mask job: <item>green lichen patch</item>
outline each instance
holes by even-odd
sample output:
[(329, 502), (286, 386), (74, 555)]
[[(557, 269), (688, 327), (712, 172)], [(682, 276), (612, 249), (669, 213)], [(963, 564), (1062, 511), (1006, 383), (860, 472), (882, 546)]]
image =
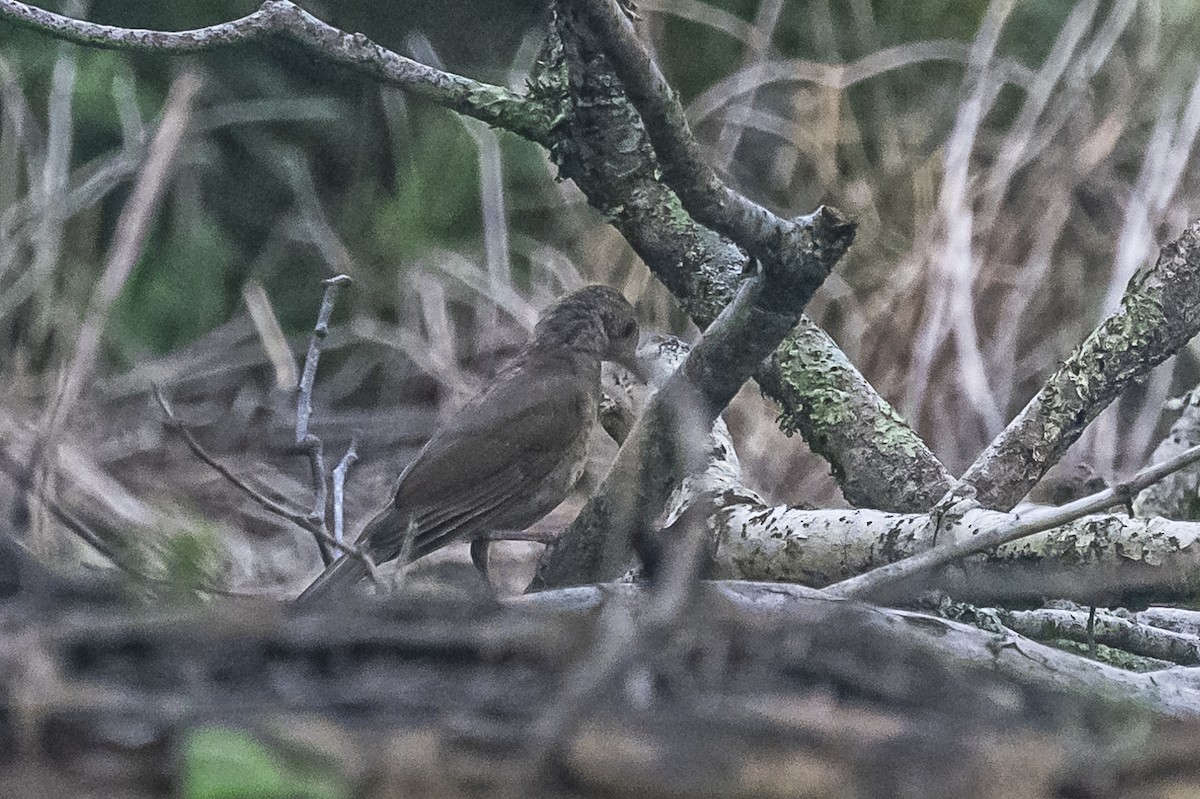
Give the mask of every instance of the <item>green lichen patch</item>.
[(833, 353), (812, 346), (806, 335), (799, 333), (788, 338), (778, 351), (780, 370), (785, 389), (797, 395), (794, 413), (782, 412), (778, 424), (789, 436), (802, 428), (813, 428), (819, 436), (821, 431), (837, 427), (846, 421), (851, 414), (849, 393), (838, 387), (843, 383), (844, 367)]

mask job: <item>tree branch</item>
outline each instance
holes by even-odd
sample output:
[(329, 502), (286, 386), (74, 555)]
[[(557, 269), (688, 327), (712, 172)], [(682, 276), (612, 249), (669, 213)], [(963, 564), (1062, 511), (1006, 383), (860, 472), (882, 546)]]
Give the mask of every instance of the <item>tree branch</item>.
[(1094, 418), (1126, 388), (1169, 357), (1200, 332), (1200, 221), (1195, 221), (1174, 241), (1164, 246), (1156, 263), (1139, 269), (1128, 285), (1119, 310), (1101, 323), (1050, 378), (1036, 396), (964, 473), (961, 484), (972, 488), (980, 504), (1005, 511), (1014, 506), (1061, 457)]
[(288, 0), (268, 0), (255, 12), (239, 19), (198, 29), (176, 32), (125, 28), (88, 22), (56, 14), (15, 0), (0, 0), (0, 18), (63, 40), (89, 46), (138, 52), (198, 53), (275, 36), (284, 37), (329, 60), (453, 110), (537, 142), (544, 142), (551, 125), (542, 105), (502, 87), (482, 83), (418, 63), (370, 41), (361, 33), (350, 34), (332, 27)]
[[(746, 254), (728, 239), (694, 221), (683, 208), (679, 197), (660, 181), (660, 167), (640, 117), (580, 15), (580, 4), (562, 2), (535, 83), (536, 93), (547, 98), (562, 121), (554, 130), (550, 150), (563, 175), (571, 178), (623, 236), (701, 329), (708, 326), (734, 297), (747, 264)], [(784, 430), (801, 432), (813, 451), (829, 460), (848, 500), (855, 506), (923, 513), (951, 486), (952, 477), (925, 444), (869, 384), (826, 333), (803, 317), (798, 327), (754, 374), (762, 391), (779, 403)]]
[[(287, 0), (267, 0), (259, 10), (240, 19), (195, 30), (174, 33), (100, 25), (59, 15), (13, 0), (0, 0), (0, 18), (78, 44), (135, 51), (194, 53), (276, 36), (286, 37), (319, 56), (548, 147), (564, 173), (580, 186), (593, 206), (606, 215), (700, 326), (705, 328), (732, 299), (747, 261), (743, 252), (721, 236), (696, 224), (679, 205), (679, 198), (657, 180), (658, 167), (638, 117), (603, 59), (596, 60), (570, 26), (571, 8), (559, 8), (559, 29), (551, 31), (541, 72), (532, 77), (529, 97), (428, 67), (375, 44), (360, 34), (349, 34), (328, 25)], [(925, 444), (856, 371), (825, 332), (806, 322), (782, 349), (777, 360), (763, 365), (756, 375), (764, 392), (780, 403), (786, 430), (800, 430), (815, 452), (827, 458), (844, 482), (844, 493), (852, 504), (901, 511), (925, 511), (948, 487), (952, 479)], [(793, 221), (758, 215), (757, 206), (741, 203), (750, 232), (792, 231), (784, 239), (794, 239)], [(888, 430), (878, 447), (869, 444), (877, 430)], [(903, 474), (916, 475), (913, 480), (885, 479)], [(809, 391), (825, 399), (809, 403)], [(830, 397), (845, 401), (830, 408)]]
[[(933, 587), (960, 600), (980, 604), (1037, 605), (1047, 596), (1067, 598), (1082, 604), (1119, 605), (1184, 601), (1194, 595), (1194, 586), (1200, 578), (1200, 524), (1156, 519), (1129, 519), (1123, 512), (1093, 514), (932, 572), (885, 597), (909, 597)], [(734, 483), (723, 492), (714, 486), (717, 502), (711, 523), (719, 542), (715, 558), (719, 576), (739, 579), (783, 581), (823, 587), (883, 564), (911, 557), (927, 549), (933, 534), (928, 514), (893, 514), (870, 510), (808, 509), (771, 505)], [(1008, 523), (1014, 517), (994, 511), (977, 511), (963, 518), (981, 527)]]
[[(784, 219), (728, 187), (708, 164), (688, 125), (684, 110), (676, 94), (638, 38), (629, 19), (614, 0), (580, 0), (581, 9), (634, 107), (638, 110), (648, 136), (663, 167), (663, 180), (676, 192), (687, 212), (701, 224), (730, 238), (761, 262), (766, 272), (779, 271), (775, 278), (782, 286), (786, 280), (807, 282), (825, 277), (809, 270), (819, 270), (827, 258), (812, 259), (814, 240), (804, 218)], [(767, 300), (764, 306), (779, 311), (790, 311), (795, 307), (788, 296)]]
[[(1196, 636), (1157, 628), (1105, 612), (1097, 615), (1091, 636), (1095, 642), (1136, 655), (1186, 666), (1200, 665), (1200, 639)], [(1028, 611), (992, 610), (1005, 626), (1022, 635), (1039, 640), (1049, 641), (1064, 639), (1085, 644), (1089, 639), (1086, 610), (1068, 610), (1056, 608), (1042, 608)]]
[[(702, 473), (687, 477), (672, 495), (658, 527), (665, 527), (689, 509), (703, 507), (716, 575), (737, 579), (785, 581), (820, 587), (917, 554), (935, 545), (935, 532), (954, 537), (953, 519), (944, 518), (940, 532), (927, 514), (899, 514), (870, 510), (814, 509), (769, 504), (743, 484), (738, 456), (720, 418), (700, 443), (705, 461)], [(1066, 597), (1084, 604), (1139, 604), (1146, 601), (1173, 602), (1189, 596), (1200, 574), (1200, 523), (1127, 517), (1123, 512), (1089, 515), (1037, 535), (999, 547), (988, 553), (921, 579), (921, 586), (934, 586), (959, 599), (977, 604), (1041, 602), (1044, 596)], [(687, 355), (688, 345), (670, 337), (653, 337), (639, 349), (638, 357), (653, 386), (661, 386)], [(613, 372), (605, 390), (622, 412), (619, 418), (607, 418), (606, 430), (616, 421), (619, 434), (626, 414), (633, 419), (642, 413), (649, 399), (647, 387), (624, 385)], [(969, 521), (982, 528), (1012, 522), (1014, 515), (977, 509)]]

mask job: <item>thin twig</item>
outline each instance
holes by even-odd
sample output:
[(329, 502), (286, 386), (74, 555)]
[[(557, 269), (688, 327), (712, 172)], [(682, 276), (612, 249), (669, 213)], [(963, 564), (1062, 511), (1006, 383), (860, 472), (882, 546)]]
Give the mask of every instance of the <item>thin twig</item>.
[(1011, 521), (982, 532), (932, 548), (922, 553), (828, 586), (825, 591), (837, 596), (859, 598), (869, 597), (873, 592), (966, 556), (987, 550), (1025, 537), (1061, 526), (1085, 516), (1125, 502), (1131, 497), (1167, 476), (1200, 460), (1200, 445), (1188, 449), (1170, 459), (1143, 469), (1127, 481), (1059, 507), (1036, 509), (1024, 514), (1014, 514)]
[(258, 491), (228, 469), (225, 465), (212, 456), (179, 419), (159, 386), (155, 385), (154, 395), (167, 418), (167, 425), (178, 431), (192, 453), (264, 509), (290, 522), (316, 536), (317, 541), (362, 562), (374, 583), (379, 584), (380, 578), (373, 559), (358, 546), (338, 540), (327, 532), (318, 518), (290, 509)]
[[(322, 534), (328, 535), (327, 512), (327, 504), (329, 480), (325, 468), (323, 440), (312, 434), (307, 434), (300, 447), (307, 457), (313, 488), (313, 508), (308, 517), (319, 527)], [(328, 566), (333, 560), (333, 554), (319, 537), (318, 544), (323, 563)]]
[(349, 276), (341, 274), (323, 281), (325, 289), (319, 310), (317, 321), (309, 338), (303, 371), (297, 388), (298, 392), (295, 433), (295, 442), (297, 446), (304, 446), (308, 434), (309, 420), (312, 414), (312, 394), (320, 353), (320, 347), (328, 332), (329, 322), (338, 291), (341, 287), (352, 282)]
[(340, 542), (322, 528), (320, 524), (308, 514), (293, 510), (267, 497), (246, 483), (222, 464), (206, 450), (175, 415), (158, 385), (153, 388), (154, 395), (165, 415), (168, 426), (179, 433), (193, 454), (267, 511), (293, 523), (316, 536), (319, 540), (338, 550), (367, 564), (369, 572), (374, 570), (369, 558), (356, 546)]
[[(309, 338), (303, 371), (297, 389), (298, 393), (295, 432), (295, 443), (308, 457), (314, 492), (314, 502), (311, 517), (318, 525), (322, 534), (328, 534), (327, 513), (327, 503), (329, 479), (325, 467), (323, 443), (320, 438), (309, 432), (309, 423), (312, 413), (312, 395), (320, 354), (320, 347), (328, 333), (329, 322), (339, 289), (352, 282), (351, 278), (343, 273), (323, 281), (325, 288), (316, 323)], [(319, 535), (317, 542), (323, 562), (327, 566), (334, 561), (334, 553)]]
[(333, 537), (340, 542), (344, 541), (344, 490), (347, 471), (358, 459), (357, 449), (359, 436), (359, 430), (353, 430), (350, 444), (345, 454), (333, 471), (332, 485), (333, 497)]
[(197, 457), (255, 502), (266, 510), (297, 525), (310, 532), (317, 532), (317, 526), (308, 514), (293, 510), (264, 495), (248, 484), (222, 464), (205, 449), (183, 423), (178, 419), (160, 387), (156, 384), (153, 388), (153, 394), (164, 414), (169, 427), (177, 431), (190, 449)]

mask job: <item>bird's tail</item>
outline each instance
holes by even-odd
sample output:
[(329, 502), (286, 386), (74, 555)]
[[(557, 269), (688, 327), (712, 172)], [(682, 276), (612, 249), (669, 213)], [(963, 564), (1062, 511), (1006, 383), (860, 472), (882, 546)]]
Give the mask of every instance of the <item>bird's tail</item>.
[(296, 603), (305, 604), (333, 597), (345, 596), (353, 585), (368, 574), (366, 567), (362, 561), (353, 557), (343, 556), (329, 565), (321, 575), (298, 596)]

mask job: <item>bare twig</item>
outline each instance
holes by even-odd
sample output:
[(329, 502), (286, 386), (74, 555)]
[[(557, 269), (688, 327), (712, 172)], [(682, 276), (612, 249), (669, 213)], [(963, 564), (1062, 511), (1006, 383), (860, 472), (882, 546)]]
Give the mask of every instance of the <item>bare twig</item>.
[(328, 61), (338, 63), (450, 109), (536, 141), (545, 141), (550, 131), (550, 117), (539, 104), (506, 89), (431, 68), (377, 45), (361, 33), (350, 34), (332, 27), (288, 0), (268, 0), (255, 12), (239, 19), (203, 28), (178, 32), (151, 31), (97, 24), (56, 14), (15, 0), (0, 0), (0, 18), (64, 40), (88, 46), (134, 51), (168, 53), (195, 53), (276, 36), (286, 37)]
[[(316, 436), (309, 433), (300, 445), (300, 449), (307, 456), (313, 488), (313, 508), (309, 516), (320, 528), (324, 532), (328, 532), (328, 526), (326, 518), (329, 479), (325, 469), (323, 440)], [(327, 566), (332, 560), (331, 554), (326, 547), (321, 546), (321, 554)]]
[(963, 557), (1066, 524), (1082, 517), (1128, 501), (1134, 495), (1167, 476), (1200, 460), (1200, 446), (1195, 446), (1168, 460), (1144, 469), (1125, 482), (1059, 507), (1037, 509), (1024, 514), (1017, 514), (1008, 522), (987, 530), (975, 531), (914, 556), (873, 570), (829, 586), (825, 590), (836, 596), (864, 598), (879, 590)]
[(309, 422), (312, 412), (312, 394), (320, 353), (320, 346), (328, 332), (329, 321), (338, 291), (343, 286), (353, 282), (349, 276), (342, 274), (323, 281), (325, 288), (316, 323), (309, 338), (303, 371), (297, 389), (298, 393), (295, 432), (295, 444), (303, 447), (309, 435)]
[[(308, 457), (311, 477), (314, 490), (314, 502), (311, 518), (318, 523), (323, 534), (328, 534), (327, 513), (327, 503), (329, 479), (325, 467), (323, 441), (309, 432), (309, 422), (312, 412), (312, 395), (319, 358), (321, 344), (327, 335), (329, 322), (339, 288), (352, 282), (350, 276), (339, 274), (322, 282), (325, 287), (315, 326), (309, 338), (303, 371), (298, 386), (295, 434), (295, 443)], [(323, 537), (318, 537), (318, 545), (323, 562), (326, 566), (334, 561), (333, 551), (324, 542)]]
[(178, 432), (194, 455), (214, 470), (253, 501), (271, 513), (291, 522), (310, 532), (316, 533), (320, 531), (319, 525), (306, 513), (291, 509), (266, 496), (245, 482), (221, 463), (206, 450), (176, 416), (171, 406), (159, 386), (155, 385), (153, 389), (154, 396), (165, 416), (169, 427)]
[(344, 541), (344, 488), (347, 471), (358, 459), (357, 449), (359, 436), (359, 430), (353, 430), (350, 444), (343, 457), (334, 470), (332, 480), (333, 502), (333, 537), (339, 542)]

